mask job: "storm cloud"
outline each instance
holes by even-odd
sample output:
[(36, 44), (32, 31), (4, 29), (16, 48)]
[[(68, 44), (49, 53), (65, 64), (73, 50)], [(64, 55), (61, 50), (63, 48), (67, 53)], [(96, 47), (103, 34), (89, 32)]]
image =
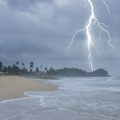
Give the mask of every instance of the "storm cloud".
[[(70, 42), (72, 37), (77, 30), (84, 27), (84, 25), (89, 17), (90, 11), (89, 5), (85, 7), (84, 0), (70, 0), (72, 1), (66, 0), (0, 0), (0, 57), (1, 61), (5, 62), (5, 64), (9, 64), (16, 61), (25, 62), (35, 61), (37, 64), (45, 66), (61, 67), (65, 66), (66, 67), (78, 67), (89, 71), (89, 66), (87, 58), (88, 53), (87, 50), (87, 39), (85, 34), (83, 31), (76, 36), (75, 41), (69, 50), (66, 50)], [(99, 29), (94, 27), (94, 31), (92, 31), (94, 38), (93, 40), (96, 46), (97, 50), (92, 47), (92, 53), (94, 61), (96, 68), (100, 68), (101, 67), (107, 69), (110, 73), (119, 74), (120, 68), (119, 69), (120, 63), (120, 53), (119, 55), (120, 47), (120, 40), (119, 42), (120, 34), (120, 25), (119, 21), (120, 17), (119, 11), (120, 5), (120, 1), (116, 0), (112, 0), (106, 1), (108, 4), (111, 12), (109, 15), (105, 6), (101, 0), (94, 0), (95, 13), (98, 18), (100, 22), (104, 22), (108, 26), (107, 28), (111, 35), (112, 39), (112, 43), (115, 49), (114, 50), (110, 48), (107, 42), (107, 36), (101, 31), (101, 38), (97, 36), (99, 36)]]

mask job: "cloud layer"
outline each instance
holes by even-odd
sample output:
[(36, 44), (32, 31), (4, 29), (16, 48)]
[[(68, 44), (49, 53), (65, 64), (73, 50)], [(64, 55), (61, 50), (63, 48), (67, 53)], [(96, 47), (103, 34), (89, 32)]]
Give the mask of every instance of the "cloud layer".
[[(89, 70), (89, 66), (87, 58), (87, 49), (86, 45), (87, 41), (84, 31), (77, 35), (74, 43), (71, 47), (69, 51), (66, 51), (66, 48), (70, 42), (72, 37), (76, 30), (83, 27), (89, 16), (90, 10), (89, 5), (85, 7), (84, 0), (70, 0), (72, 1), (66, 0), (0, 0), (0, 57), (1, 61), (3, 61), (7, 64), (12, 63), (18, 60), (21, 61), (27, 61), (25, 62), (34, 61), (41, 65), (48, 66), (63, 67), (61, 66), (77, 67)], [(96, 15), (100, 21), (104, 23), (109, 26), (108, 29), (112, 37), (112, 43), (116, 49), (113, 50), (108, 46), (107, 41), (107, 36), (103, 33), (101, 33), (102, 36), (100, 40), (99, 36), (99, 30), (94, 27), (94, 31), (92, 30), (94, 36), (93, 40), (97, 47), (97, 52), (93, 47), (92, 51), (93, 53), (94, 63), (97, 68), (102, 67), (108, 70), (112, 73), (111, 69), (114, 65), (115, 72), (119, 70), (118, 66), (120, 65), (119, 61), (120, 57), (119, 53), (120, 49), (119, 47), (120, 43), (119, 41), (120, 35), (119, 33), (120, 25), (119, 21), (120, 15), (119, 13), (120, 1), (114, 0), (106, 1), (110, 8), (111, 14), (108, 14), (105, 6), (101, 0), (95, 0), (94, 3)]]

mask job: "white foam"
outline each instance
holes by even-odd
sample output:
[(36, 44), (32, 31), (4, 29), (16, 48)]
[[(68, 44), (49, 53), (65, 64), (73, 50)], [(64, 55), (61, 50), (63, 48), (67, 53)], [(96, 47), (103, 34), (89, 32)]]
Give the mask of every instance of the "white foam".
[(23, 97), (21, 98), (17, 98), (6, 100), (0, 101), (0, 104), (4, 104), (9, 102), (13, 102), (17, 100), (25, 100), (26, 98), (30, 98), (28, 97)]
[[(78, 115), (77, 117), (80, 118), (80, 117), (79, 114), (83, 116), (85, 120), (92, 120), (92, 117), (96, 120), (102, 119), (107, 120), (116, 120), (120, 119), (119, 110), (120, 112), (120, 100), (119, 102), (120, 97), (119, 94), (115, 94), (120, 91), (120, 82), (118, 79), (114, 81), (114, 79), (112, 78), (63, 78), (60, 80), (56, 80), (46, 81), (46, 82), (58, 85), (59, 89), (53, 92), (49, 92), (31, 91), (26, 91), (24, 94), (29, 97), (2, 101), (0, 103), (0, 112), (2, 120), (15, 120), (20, 116), (22, 120), (26, 120), (27, 115), (32, 116), (32, 114), (35, 119), (39, 118), (39, 114), (38, 114), (40, 110), (42, 112), (41, 108), (45, 110), (44, 113), (49, 112), (46, 114), (51, 114), (52, 109), (55, 113), (55, 111), (61, 112), (63, 114), (62, 112), (66, 111), (66, 115), (68, 110), (71, 114)], [(78, 119), (73, 119), (69, 118), (69, 120), (80, 120)], [(34, 117), (34, 111), (37, 115)], [(77, 114), (74, 112), (79, 111)], [(87, 117), (85, 119), (85, 116), (89, 116)]]

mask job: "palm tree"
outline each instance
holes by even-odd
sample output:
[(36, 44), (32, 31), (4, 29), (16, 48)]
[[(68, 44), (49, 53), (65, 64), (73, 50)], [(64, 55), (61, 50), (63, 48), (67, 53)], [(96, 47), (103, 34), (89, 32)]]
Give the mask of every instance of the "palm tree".
[(19, 65), (19, 61), (17, 61), (16, 64), (16, 72), (19, 73), (20, 71)]
[(26, 66), (24, 65), (26, 64), (22, 63), (23, 68)]
[(13, 63), (11, 70), (12, 73), (14, 74), (18, 74), (18, 67), (14, 64)]
[(1, 61), (0, 64), (0, 71), (2, 71), (3, 65)]
[(35, 73), (39, 73), (39, 68), (37, 66), (35, 71), (37, 72)]
[(12, 69), (12, 67), (10, 66), (7, 67), (7, 72), (10, 73), (11, 73)]
[(16, 63), (17, 67), (19, 64), (18, 60)]
[(45, 67), (45, 71), (47, 71), (47, 67)]
[(48, 68), (46, 66), (45, 69), (45, 73), (47, 73)]
[(20, 64), (22, 65), (21, 72), (23, 74), (27, 73), (26, 72), (25, 64), (24, 63)]
[(7, 71), (7, 67), (5, 65), (3, 68), (3, 72), (6, 73)]
[(34, 71), (32, 70), (34, 65), (34, 63), (32, 62), (30, 62), (30, 72)]

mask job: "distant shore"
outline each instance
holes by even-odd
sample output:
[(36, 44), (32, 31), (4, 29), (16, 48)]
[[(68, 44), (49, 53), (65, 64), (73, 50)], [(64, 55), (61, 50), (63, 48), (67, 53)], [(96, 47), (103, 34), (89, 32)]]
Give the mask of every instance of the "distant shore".
[(46, 84), (42, 82), (42, 79), (40, 82), (40, 79), (34, 78), (21, 77), (17, 76), (0, 76), (0, 100), (12, 99), (16, 98), (25, 97), (24, 92), (29, 91), (53, 91), (57, 89), (57, 86), (52, 85), (50, 84)]

